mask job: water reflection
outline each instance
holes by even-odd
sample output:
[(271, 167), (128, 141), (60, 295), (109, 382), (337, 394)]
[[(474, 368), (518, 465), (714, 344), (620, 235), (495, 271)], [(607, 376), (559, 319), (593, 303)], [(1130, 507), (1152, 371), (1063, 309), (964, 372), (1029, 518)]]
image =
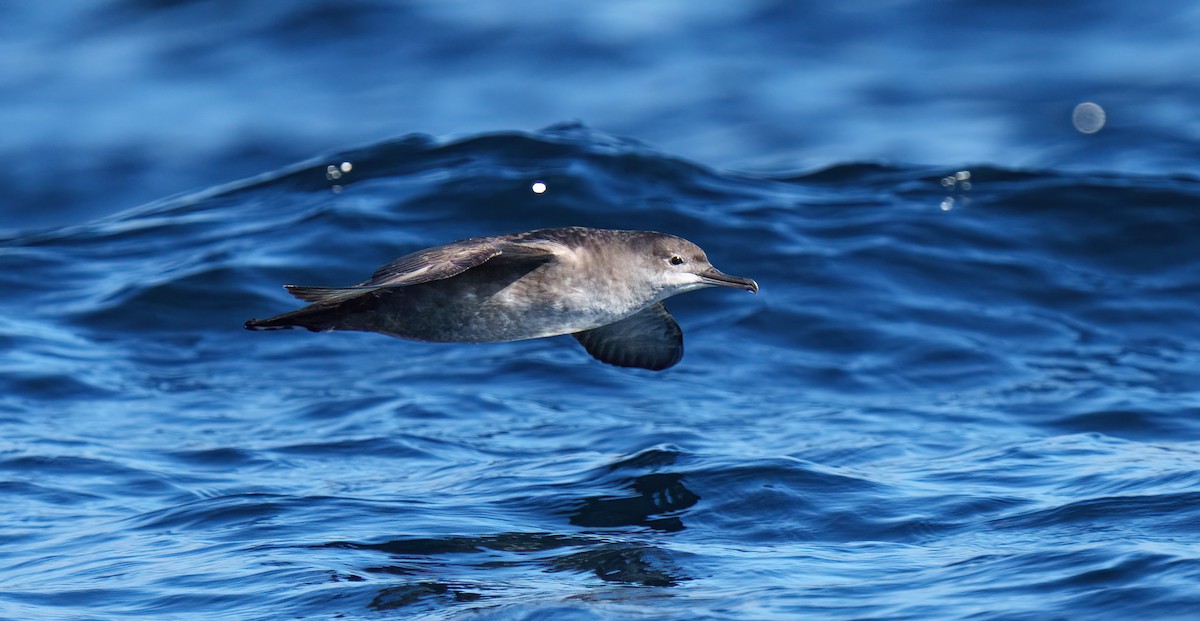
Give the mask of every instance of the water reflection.
[[(489, 599), (490, 585), (444, 579), (445, 574), (479, 576), (483, 570), (499, 584), (547, 572), (588, 574), (606, 583), (667, 587), (688, 579), (673, 560), (673, 551), (646, 540), (646, 531), (625, 534), (613, 529), (569, 534), (546, 532), (509, 532), (492, 535), (421, 538), (401, 538), (375, 543), (338, 541), (319, 546), (323, 548), (375, 551), (388, 555), (388, 563), (361, 568), (362, 575), (334, 576), (337, 581), (366, 581), (371, 575), (384, 580), (395, 576), (403, 583), (384, 587), (374, 597), (369, 606), (380, 611), (428, 603), (444, 605)], [(629, 492), (583, 497), (567, 515), (571, 525), (600, 529), (640, 527), (663, 533), (677, 532), (686, 528), (679, 513), (695, 505), (701, 498), (685, 486), (682, 473), (648, 473), (618, 482)], [(674, 461), (678, 455), (672, 451), (655, 449), (630, 456), (605, 467), (585, 482), (589, 485), (631, 468), (644, 468)]]
[(643, 526), (667, 532), (684, 530), (683, 521), (676, 515), (662, 516), (663, 514), (681, 511), (696, 504), (701, 498), (682, 484), (683, 475), (675, 473), (656, 473), (635, 477), (631, 486), (635, 496), (598, 496), (585, 498), (582, 505), (571, 515), (570, 524), (594, 527)]
[(361, 568), (360, 572), (367, 575), (337, 574), (333, 581), (365, 582), (372, 576), (383, 579), (396, 576), (403, 577), (403, 583), (382, 588), (374, 597), (369, 606), (379, 610), (393, 609), (428, 602), (442, 603), (471, 602), (486, 598), (491, 585), (479, 582), (472, 583), (439, 578), (447, 573), (478, 576), (485, 570), (496, 577), (497, 584), (512, 581), (513, 575), (504, 570), (525, 569), (519, 575), (539, 575), (543, 572), (573, 572), (592, 575), (604, 582), (646, 586), (673, 586), (687, 579), (673, 561), (669, 550), (643, 542), (624, 541), (619, 537), (595, 534), (567, 535), (543, 532), (539, 533), (507, 533), (469, 537), (424, 538), (399, 539), (377, 543), (334, 542), (318, 547), (354, 550), (373, 550), (390, 555), (389, 563)]

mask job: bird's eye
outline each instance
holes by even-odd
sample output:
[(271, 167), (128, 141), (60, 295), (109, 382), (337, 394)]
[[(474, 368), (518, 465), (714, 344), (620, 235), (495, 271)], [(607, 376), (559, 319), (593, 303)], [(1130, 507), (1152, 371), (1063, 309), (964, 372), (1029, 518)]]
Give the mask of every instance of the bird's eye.
[(672, 256), (669, 260), (671, 265), (680, 265), (685, 261), (681, 257), (677, 256)]

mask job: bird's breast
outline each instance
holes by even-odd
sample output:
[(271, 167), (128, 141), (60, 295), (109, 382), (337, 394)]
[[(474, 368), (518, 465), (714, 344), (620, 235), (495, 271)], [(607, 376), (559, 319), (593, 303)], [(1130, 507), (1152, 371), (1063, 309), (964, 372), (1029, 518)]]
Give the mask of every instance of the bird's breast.
[(562, 270), (546, 270), (533, 272), (491, 295), (482, 303), (488, 310), (503, 316), (518, 316), (520, 323), (535, 335), (526, 338), (571, 333), (594, 328), (617, 321), (637, 311), (635, 304), (610, 286), (586, 275)]

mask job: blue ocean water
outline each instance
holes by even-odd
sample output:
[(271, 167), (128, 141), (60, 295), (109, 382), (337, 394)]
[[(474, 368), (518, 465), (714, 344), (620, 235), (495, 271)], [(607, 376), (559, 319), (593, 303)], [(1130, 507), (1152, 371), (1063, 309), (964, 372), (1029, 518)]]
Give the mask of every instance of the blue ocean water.
[[(4, 238), (0, 251), (4, 296), (3, 466), (7, 503), (4, 606), (11, 618), (357, 618), (395, 609), (442, 619), (472, 610), (502, 618), (702, 618), (817, 615), (895, 618), (1109, 615), (1185, 616), (1200, 606), (1200, 524), (1197, 395), (1200, 183), (1190, 178), (1044, 174), (989, 168), (971, 170), (970, 190), (943, 185), (944, 170), (856, 165), (778, 179), (722, 173), (573, 125), (534, 134), (495, 134), (446, 143), (416, 136), (341, 153), (231, 187), (211, 189), (96, 222)], [(759, 279), (760, 297), (710, 290), (671, 300), (688, 337), (684, 362), (664, 374), (616, 369), (592, 361), (569, 337), (491, 346), (416, 344), (369, 334), (249, 333), (241, 320), (295, 307), (279, 283), (352, 283), (392, 256), (459, 236), (520, 230), (531, 222), (667, 229), (702, 243), (720, 268)], [(330, 180), (327, 167), (344, 162), (352, 171)]]
[[(1182, 75), (1200, 13), (1113, 4), (1103, 19), (1086, 3), (1012, 9), (895, 1), (863, 16), (813, 3), (752, 3), (721, 11), (662, 1), (569, 11), (547, 2), (522, 18), (464, 4), (296, 3), (292, 6), (145, 1), (12, 6), (1, 32), (1, 90), (11, 135), (1, 147), (12, 167), (0, 223), (0, 612), (3, 619), (944, 619), (1193, 618), (1200, 607), (1200, 192), (1197, 122)], [(362, 333), (245, 332), (242, 321), (297, 307), (280, 284), (354, 284), (392, 257), (459, 238), (565, 225), (661, 230), (696, 241), (723, 272), (756, 278), (761, 295), (709, 289), (670, 300), (687, 338), (683, 362), (664, 373), (614, 368), (594, 361), (569, 337), (490, 345), (419, 344)], [(1070, 127), (1070, 109), (1085, 98), (1104, 102), (1110, 124), (1092, 136)], [(519, 98), (514, 75), (548, 71)]]

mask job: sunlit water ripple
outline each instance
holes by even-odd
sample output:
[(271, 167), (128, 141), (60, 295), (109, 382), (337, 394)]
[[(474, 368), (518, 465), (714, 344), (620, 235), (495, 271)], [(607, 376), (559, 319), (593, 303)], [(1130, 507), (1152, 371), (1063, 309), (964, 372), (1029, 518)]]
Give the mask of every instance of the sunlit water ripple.
[[(416, 136), (376, 144), (80, 226), (12, 234), (0, 241), (0, 485), (6, 496), (0, 610), (6, 618), (162, 619), (404, 618), (795, 618), (800, 614), (870, 618), (985, 618), (1186, 617), (1200, 607), (1200, 391), (1200, 252), (1200, 184), (1193, 177), (1132, 177), (978, 168), (951, 182), (957, 170), (848, 164), (785, 179), (717, 171), (573, 124), (533, 134), (480, 135), (449, 142)], [(295, 307), (279, 284), (352, 284), (395, 255), (453, 239), (561, 225), (661, 230), (697, 241), (721, 270), (758, 279), (761, 296), (707, 290), (670, 301), (688, 337), (682, 364), (662, 374), (613, 368), (592, 361), (569, 337), (496, 345), (424, 345), (359, 333), (245, 332), (241, 321)]]

